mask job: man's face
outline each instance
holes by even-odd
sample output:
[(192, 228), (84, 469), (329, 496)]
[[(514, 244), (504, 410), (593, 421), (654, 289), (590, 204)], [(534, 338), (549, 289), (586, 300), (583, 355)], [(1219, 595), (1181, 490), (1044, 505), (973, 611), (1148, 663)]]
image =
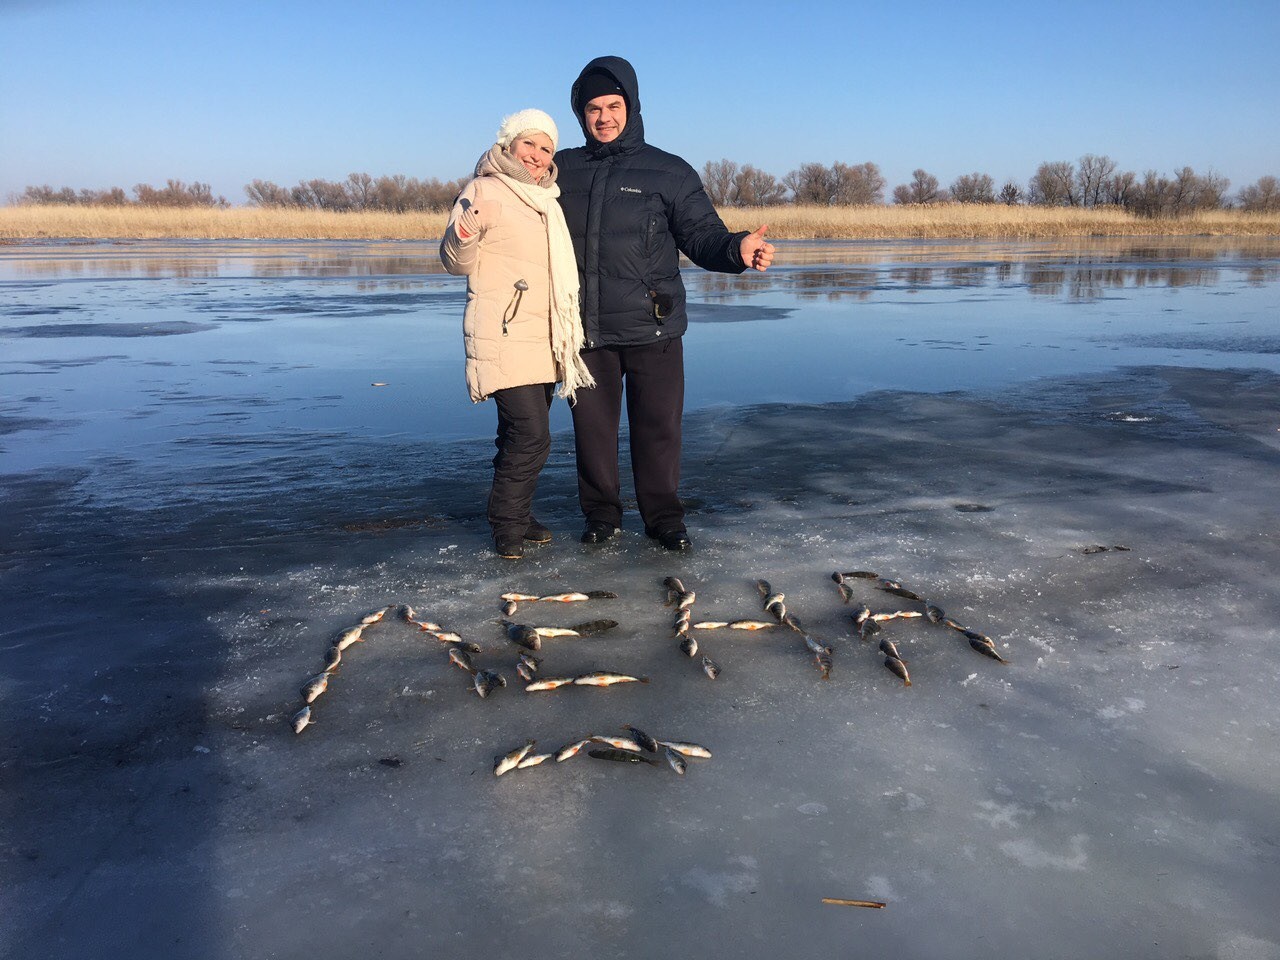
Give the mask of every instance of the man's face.
[(594, 139), (601, 143), (608, 143), (618, 138), (625, 128), (627, 117), (626, 103), (622, 95), (610, 94), (593, 99), (586, 104), (583, 112), (586, 125)]

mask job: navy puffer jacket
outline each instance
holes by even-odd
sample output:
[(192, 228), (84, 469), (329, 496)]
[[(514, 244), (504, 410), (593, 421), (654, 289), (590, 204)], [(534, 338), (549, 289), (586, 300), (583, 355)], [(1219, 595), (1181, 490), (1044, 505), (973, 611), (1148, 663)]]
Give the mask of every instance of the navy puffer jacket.
[[(740, 245), (747, 232), (730, 233), (716, 212), (695, 170), (683, 159), (645, 143), (637, 81), (632, 66), (620, 57), (601, 57), (588, 64), (572, 87), (571, 101), (588, 146), (557, 152), (561, 204), (573, 242), (581, 279), (582, 307), (586, 348), (652, 343), (660, 337), (679, 337), (687, 328), (686, 295), (678, 267), (681, 252), (701, 268), (720, 272), (742, 273)], [(604, 145), (594, 140), (578, 107), (578, 88), (585, 74), (606, 70), (627, 94), (628, 118), (620, 137)], [(655, 316), (655, 295), (668, 308), (661, 319)]]

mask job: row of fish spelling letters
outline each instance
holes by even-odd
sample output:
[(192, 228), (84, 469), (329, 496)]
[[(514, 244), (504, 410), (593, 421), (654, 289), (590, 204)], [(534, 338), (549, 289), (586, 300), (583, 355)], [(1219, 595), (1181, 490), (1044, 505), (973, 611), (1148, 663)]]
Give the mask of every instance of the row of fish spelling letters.
[[(675, 606), (677, 611), (673, 627), (676, 637), (680, 638), (679, 650), (691, 659), (697, 656), (699, 649), (698, 641), (689, 633), (692, 617), (692, 607), (696, 599), (696, 592), (686, 588), (681, 579), (672, 576), (664, 578), (663, 585), (668, 590), (664, 606)], [(704, 652), (701, 663), (702, 669), (706, 676), (714, 681), (721, 673), (721, 667)]]
[[(920, 603), (924, 607), (923, 611), (902, 610), (886, 613), (873, 613), (865, 603), (858, 603), (852, 618), (860, 639), (866, 641), (881, 632), (881, 624), (890, 620), (923, 618), (932, 623), (940, 623), (961, 633), (976, 652), (1004, 664), (1009, 663), (998, 651), (990, 637), (969, 629), (948, 617), (942, 609), (895, 580), (884, 578), (871, 571), (856, 571), (849, 573), (834, 572), (831, 578), (837, 585), (842, 601), (849, 605), (855, 596), (849, 580), (877, 580), (876, 589), (898, 597)], [(906, 664), (895, 643), (886, 637), (881, 637), (878, 646), (879, 652), (885, 655), (884, 666), (901, 679), (906, 687), (912, 683)]]
[(299, 691), (306, 704), (290, 720), (296, 735), (313, 722), (312, 704), (328, 690), (331, 679), (341, 663), (344, 651), (353, 645), (364, 641), (364, 630), (381, 621), (394, 606), (388, 606), (364, 615), (358, 624), (342, 631), (327, 652), (325, 658), (326, 664), (322, 672), (309, 678)]
[(630, 733), (629, 737), (606, 736), (589, 734), (584, 738), (570, 742), (554, 753), (537, 754), (532, 752), (537, 742), (530, 739), (522, 746), (494, 758), (494, 774), (499, 777), (508, 772), (538, 766), (553, 758), (559, 764), (577, 755), (590, 744), (599, 744), (603, 746), (586, 751), (588, 756), (595, 759), (655, 766), (661, 766), (657, 759), (646, 754), (657, 754), (660, 749), (667, 764), (678, 774), (683, 775), (687, 768), (686, 757), (711, 759), (711, 751), (695, 743), (656, 739), (635, 726), (623, 725), (622, 729)]
[[(525, 692), (530, 693), (552, 691), (567, 687), (605, 687), (626, 683), (649, 683), (651, 679), (615, 671), (603, 670), (569, 676), (538, 677), (542, 659), (522, 651), (515, 670), (525, 682)], [(597, 636), (619, 626), (618, 621), (610, 619), (596, 619), (564, 628), (515, 623), (505, 618), (499, 621), (504, 629), (508, 640), (527, 651), (543, 651), (543, 639), (560, 638), (581, 638)], [(595, 590), (582, 592), (573, 592), (544, 596), (512, 592), (502, 595), (504, 615), (509, 616), (516, 612), (517, 604), (524, 602), (554, 602), (569, 603), (600, 599), (617, 599), (618, 594), (608, 591)]]

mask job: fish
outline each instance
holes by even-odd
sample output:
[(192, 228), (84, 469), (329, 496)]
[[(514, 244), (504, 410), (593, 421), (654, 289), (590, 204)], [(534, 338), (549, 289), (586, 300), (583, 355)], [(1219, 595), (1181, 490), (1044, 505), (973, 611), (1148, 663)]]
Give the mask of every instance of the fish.
[(873, 619), (868, 618), (862, 622), (859, 628), (860, 639), (865, 641), (870, 637), (881, 631), (880, 623)]
[(981, 642), (990, 645), (994, 645), (994, 641), (979, 632), (968, 629), (961, 629), (961, 632), (968, 640)]
[(636, 742), (640, 745), (642, 749), (648, 752), (653, 753), (657, 752), (658, 745), (656, 740), (643, 731), (633, 726), (623, 725), (621, 728), (631, 733)]
[(603, 590), (590, 590), (586, 592), (586, 596), (590, 599), (617, 599), (619, 595), (615, 592)]
[(326, 654), (326, 672), (331, 672), (337, 669), (342, 659), (342, 649), (336, 646), (331, 646)]
[(525, 692), (537, 692), (554, 690), (562, 686), (570, 685), (575, 682), (575, 678), (571, 677), (549, 677), (538, 680), (535, 680), (525, 685)]
[(410, 604), (403, 604), (400, 608), (399, 612), (402, 619), (411, 623), (415, 621), (416, 617), (416, 613)]
[(642, 749), (639, 743), (630, 738), (598, 735), (591, 735), (589, 738), (592, 742), (601, 743), (616, 749), (625, 750), (639, 753)]
[(792, 614), (787, 614), (782, 619), (783, 623), (795, 631), (802, 634), (805, 632), (799, 618)]
[(747, 620), (739, 620), (727, 623), (729, 629), (756, 631), (757, 630), (774, 628), (780, 624), (765, 621)]
[(558, 751), (555, 755), (556, 762), (559, 763), (576, 756), (585, 746), (594, 741), (590, 735), (587, 738), (567, 744)]
[(362, 633), (364, 628), (363, 625), (344, 630), (334, 644), (340, 652), (355, 643), (363, 641)]
[(772, 613), (778, 619), (779, 623), (785, 623), (787, 615), (787, 609), (784, 603), (778, 602), (765, 608), (766, 612)]
[(301, 710), (294, 714), (290, 721), (295, 734), (300, 734), (312, 721), (312, 711), (310, 706), (304, 706)]
[(459, 640), (451, 643), (451, 647), (459, 649), (469, 654), (477, 654), (483, 652), (483, 648), (477, 643), (469, 641), (463, 641)]
[(579, 636), (589, 636), (598, 634), (617, 627), (619, 625), (618, 621), (610, 619), (597, 619), (574, 625), (569, 629), (575, 632)]
[(843, 603), (847, 604), (850, 603), (854, 595), (854, 591), (847, 583), (841, 582), (838, 588), (839, 594)]
[(698, 650), (697, 640), (690, 636), (685, 635), (681, 641), (679, 647), (681, 651), (691, 658), (697, 654)]
[(687, 763), (682, 755), (668, 747), (664, 747), (664, 756), (669, 766), (679, 775), (684, 775), (687, 768)]
[(953, 629), (963, 633), (968, 629), (950, 618), (944, 617), (941, 622), (945, 625)]
[(785, 599), (785, 593), (772, 593), (766, 596), (763, 601), (763, 608), (767, 611), (771, 606), (782, 603)]
[(924, 599), (914, 592), (897, 585), (892, 586), (886, 585), (880, 585), (878, 589), (896, 596), (910, 600), (924, 603)]
[(483, 669), (476, 671), (473, 675), (473, 685), (476, 692), (481, 698), (485, 698), (491, 692), (496, 689), (507, 685), (506, 678), (490, 670)]
[(565, 593), (542, 596), (535, 598), (541, 602), (560, 602), (565, 603), (585, 601), (591, 599), (587, 594), (579, 592), (569, 592)]
[(906, 664), (906, 659), (902, 657), (896, 647), (895, 643), (887, 637), (883, 637), (879, 643), (879, 650), (887, 656), (897, 659)]
[(675, 577), (670, 576), (663, 579), (663, 585), (678, 595), (687, 592), (681, 580)]
[(415, 620), (414, 622), (422, 632), (437, 633), (444, 632), (444, 628), (439, 624), (431, 621), (419, 621)]
[(685, 592), (680, 595), (677, 601), (677, 608), (683, 610), (692, 606), (696, 599), (696, 593), (691, 590)]
[[(842, 582), (846, 579), (880, 579), (878, 574), (870, 571), (853, 571), (840, 574), (841, 579), (836, 581), (838, 583)], [(833, 573), (833, 579), (836, 577)]]
[(464, 642), (458, 633), (448, 632), (427, 631), (439, 642), (445, 644), (460, 644)]
[(476, 669), (472, 663), (467, 653), (458, 647), (455, 646), (450, 648), (448, 654), (450, 662), (456, 665), (474, 676)]
[(696, 743), (687, 742), (656, 740), (658, 744), (678, 752), (686, 756), (710, 759), (712, 755), (708, 749)]
[(819, 669), (822, 680), (829, 680), (830, 675), (833, 665), (833, 657), (828, 653), (818, 652), (815, 657), (815, 662)]
[(860, 627), (871, 615), (869, 607), (865, 604), (859, 604), (852, 615), (855, 625)]
[(802, 634), (803, 640), (810, 651), (816, 654), (821, 654), (829, 656), (832, 654), (832, 648), (819, 642), (814, 638), (807, 634)]
[(547, 753), (545, 754), (530, 754), (518, 763), (517, 769), (525, 769), (539, 765), (545, 761), (552, 758), (553, 754)]
[(326, 691), (331, 674), (327, 672), (322, 672), (308, 680), (299, 691), (307, 704), (314, 702), (318, 697)]
[(756, 579), (755, 585), (762, 598), (767, 598), (774, 592), (769, 581), (762, 579)]
[(646, 684), (650, 682), (650, 677), (638, 677), (625, 674), (602, 671), (598, 671), (577, 676), (573, 681), (577, 685), (606, 686), (620, 683), (635, 682)]
[(516, 671), (521, 678), (527, 682), (533, 682), (536, 671), (521, 660), (516, 666)]
[(623, 750), (602, 748), (589, 751), (589, 756), (598, 759), (632, 763), (644, 763), (654, 766), (659, 766), (657, 761), (641, 754)]
[(717, 621), (702, 621), (692, 625), (694, 629), (717, 629), (729, 626), (729, 622)]
[(713, 680), (717, 679), (721, 672), (720, 666), (709, 657), (704, 655), (702, 662), (703, 669), (707, 676)]
[(565, 637), (567, 636), (576, 637), (580, 634), (574, 629), (570, 628), (548, 627), (540, 627), (532, 627), (539, 637), (548, 638)]
[(516, 602), (525, 601), (535, 601), (539, 599), (538, 595), (517, 593), (513, 592), (508, 592), (501, 595), (500, 600)]
[(926, 602), (925, 617), (932, 623), (939, 623), (945, 620), (945, 613), (940, 607)]
[(518, 608), (518, 604), (514, 601), (508, 600), (503, 603), (501, 611), (505, 617), (510, 617), (514, 615)]
[(502, 621), (506, 631), (507, 639), (527, 649), (536, 651), (541, 649), (541, 639), (534, 629), (526, 625), (512, 623), (508, 621)]
[(896, 611), (892, 612), (881, 613), (872, 615), (872, 619), (878, 622), (882, 622), (897, 619), (909, 619), (923, 617), (922, 613), (914, 611)]
[(364, 626), (370, 625), (380, 621), (384, 618), (385, 614), (394, 608), (394, 606), (388, 606), (363, 616), (360, 623)]
[(831, 579), (838, 585), (844, 584), (844, 574), (838, 571), (831, 573)]
[(911, 686), (911, 681), (905, 664), (899, 659), (895, 657), (886, 657), (884, 664), (888, 669), (903, 680), (905, 686)]
[(902, 585), (900, 582), (889, 578), (880, 578), (880, 582), (877, 586), (878, 589), (901, 589)]
[(494, 776), (500, 776), (517, 767), (525, 758), (536, 744), (536, 740), (528, 740), (523, 746), (515, 749), (503, 755), (495, 756), (494, 761)]
[(1009, 661), (1001, 656), (992, 642), (989, 640), (985, 643), (971, 637), (968, 642), (974, 650), (1001, 663), (1007, 664)]
[(542, 661), (540, 658), (535, 657), (528, 653), (522, 652), (519, 656), (519, 662), (523, 664), (536, 673)]

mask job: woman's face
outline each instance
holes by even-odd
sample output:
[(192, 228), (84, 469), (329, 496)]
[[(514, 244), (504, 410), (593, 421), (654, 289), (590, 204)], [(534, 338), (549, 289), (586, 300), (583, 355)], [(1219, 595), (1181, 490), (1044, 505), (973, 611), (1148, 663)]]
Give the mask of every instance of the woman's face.
[(535, 182), (540, 181), (551, 162), (554, 154), (554, 146), (549, 136), (540, 132), (527, 132), (517, 137), (512, 144), (512, 151), (516, 159), (526, 167)]

